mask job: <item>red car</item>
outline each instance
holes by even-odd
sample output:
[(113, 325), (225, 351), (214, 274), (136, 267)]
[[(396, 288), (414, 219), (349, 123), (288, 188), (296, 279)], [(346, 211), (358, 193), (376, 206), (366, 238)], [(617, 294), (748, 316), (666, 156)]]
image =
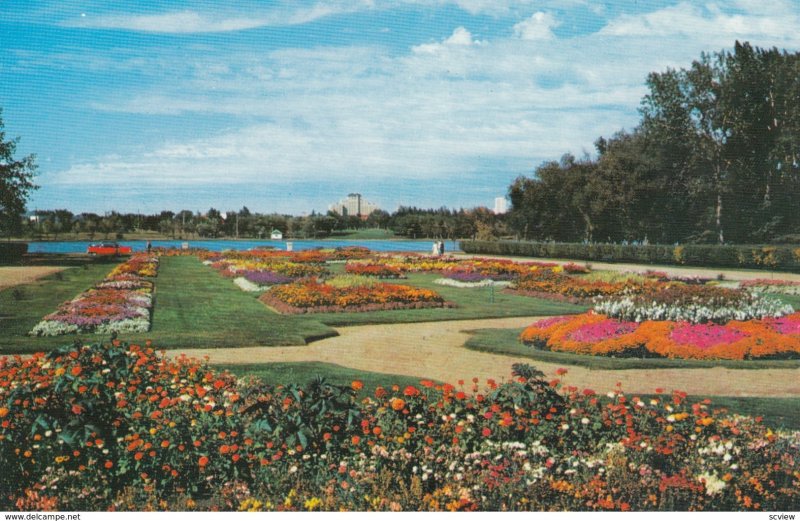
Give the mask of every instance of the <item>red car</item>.
[(114, 256), (125, 255), (130, 255), (132, 252), (132, 248), (128, 246), (121, 246), (115, 242), (105, 242), (101, 243), (91, 244), (86, 251), (90, 255)]

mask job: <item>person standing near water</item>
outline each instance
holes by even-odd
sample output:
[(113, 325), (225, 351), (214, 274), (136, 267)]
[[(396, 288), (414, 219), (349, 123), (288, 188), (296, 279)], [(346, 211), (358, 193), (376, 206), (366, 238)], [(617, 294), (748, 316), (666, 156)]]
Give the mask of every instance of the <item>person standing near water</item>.
[(434, 241), (432, 248), (432, 254), (433, 256), (437, 256), (440, 255), (439, 243), (438, 241)]
[(439, 241), (438, 244), (439, 255), (441, 256), (444, 255), (445, 251), (445, 246), (444, 241)]
[(152, 248), (152, 246), (151, 241), (148, 240), (146, 244), (146, 249), (147, 253), (150, 253)]

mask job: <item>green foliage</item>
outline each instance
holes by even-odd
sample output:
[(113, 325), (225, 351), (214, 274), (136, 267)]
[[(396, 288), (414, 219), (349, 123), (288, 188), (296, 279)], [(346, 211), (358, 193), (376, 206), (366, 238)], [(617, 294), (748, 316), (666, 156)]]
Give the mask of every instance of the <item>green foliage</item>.
[(658, 243), (754, 243), (794, 234), (800, 222), (795, 202), (800, 191), (800, 111), (796, 100), (800, 97), (800, 53), (761, 49), (737, 41), (733, 50), (702, 56), (687, 68), (651, 73), (647, 79), (648, 92), (641, 101), (641, 122), (634, 131), (596, 140), (598, 158), (578, 160), (568, 154), (559, 162), (547, 162), (538, 167), (533, 178), (520, 177), (508, 188), (513, 207), (508, 222), (519, 238), (536, 240), (621, 242), (647, 240)]
[(0, 113), (0, 233), (7, 235), (18, 233), (21, 229), (21, 217), (25, 211), (25, 205), (31, 191), (38, 188), (33, 182), (36, 170), (35, 155), (29, 155), (21, 159), (14, 159), (18, 139), (6, 140), (3, 121)]
[(478, 254), (511, 255), (538, 258), (549, 258), (644, 264), (678, 265), (729, 268), (759, 269), (796, 272), (800, 271), (800, 258), (795, 247), (786, 246), (732, 245), (713, 245), (687, 244), (678, 247), (652, 244), (646, 245), (598, 244), (512, 241), (461, 241), (460, 246), (465, 253)]
[(0, 508), (26, 510), (250, 509), (285, 510), (672, 510), (791, 510), (798, 500), (798, 471), (796, 435), (772, 431), (756, 419), (730, 417), (706, 401), (689, 400), (684, 393), (629, 398), (618, 389), (601, 398), (592, 390), (563, 387), (530, 366), (516, 365), (514, 381), (466, 387), (422, 381), (417, 385), (378, 387), (362, 400), (354, 393), (364, 384), (336, 385), (319, 378), (302, 385), (282, 386), (250, 379), (237, 380), (193, 359), (164, 359), (148, 346), (100, 345), (60, 348), (50, 355), (4, 362), (0, 367)]

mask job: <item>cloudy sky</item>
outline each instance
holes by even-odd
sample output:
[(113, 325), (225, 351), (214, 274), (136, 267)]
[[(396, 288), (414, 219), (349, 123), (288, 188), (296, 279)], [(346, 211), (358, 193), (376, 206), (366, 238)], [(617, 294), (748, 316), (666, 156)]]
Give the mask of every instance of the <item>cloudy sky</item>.
[(231, 210), (247, 205), (251, 210), (294, 213), (320, 211), (354, 190), (392, 212), (399, 204), (426, 207), (490, 206), (516, 176), (530, 175), (538, 164), (566, 153), (592, 153), (595, 138), (635, 126), (647, 72), (687, 66), (702, 53), (730, 49), (737, 39), (761, 46), (800, 51), (800, 3), (794, 0), (700, 2), (657, 0), (396, 0), (176, 1), (2, 0), (0, 8), (0, 105), (8, 136), (20, 136), (19, 154), (37, 153), (41, 189), (35, 193), (29, 208), (68, 208), (75, 211)]

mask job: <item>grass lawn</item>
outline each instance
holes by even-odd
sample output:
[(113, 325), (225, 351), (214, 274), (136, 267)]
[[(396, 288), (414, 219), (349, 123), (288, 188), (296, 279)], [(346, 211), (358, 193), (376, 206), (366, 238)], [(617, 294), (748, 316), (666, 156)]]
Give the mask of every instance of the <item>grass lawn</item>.
[[(388, 281), (434, 290), (447, 300), (457, 304), (457, 308), (437, 308), (383, 311), (377, 311), (365, 313), (321, 313), (312, 315), (319, 320), (331, 326), (384, 323), (408, 323), (428, 321), (495, 318), (519, 316), (543, 316), (579, 313), (585, 311), (586, 307), (566, 303), (502, 293), (499, 289), (490, 287), (478, 288), (457, 288), (439, 285), (432, 283), (441, 275), (422, 273), (410, 273), (407, 279)], [(331, 270), (342, 269), (339, 265)]]
[(82, 267), (69, 268), (27, 284), (14, 286), (0, 291), (0, 353), (33, 352), (39, 350), (52, 348), (71, 343), (76, 337), (69, 336), (51, 337), (30, 337), (26, 334), (45, 316), (55, 311), (59, 304), (72, 299), (104, 278), (114, 267), (116, 263), (93, 264)]
[(336, 333), (312, 317), (299, 316), (281, 316), (271, 311), (252, 296), (241, 290), (228, 279), (223, 278), (211, 268), (202, 264), (194, 257), (162, 257), (156, 284), (156, 294), (151, 331), (146, 334), (125, 335), (124, 340), (137, 341), (152, 338), (157, 347), (169, 348), (182, 347), (219, 347), (305, 344), (311, 339), (330, 336)]
[[(287, 363), (236, 365), (214, 365), (218, 369), (227, 370), (238, 376), (255, 376), (270, 384), (277, 385), (299, 384), (304, 385), (311, 381), (317, 376), (321, 376), (331, 383), (341, 385), (350, 385), (353, 380), (361, 380), (365, 386), (359, 393), (360, 397), (372, 396), (375, 388), (381, 386), (388, 388), (395, 384), (402, 388), (408, 385), (419, 385), (420, 378), (362, 371), (331, 364), (315, 362), (302, 363)], [(762, 416), (766, 424), (773, 428), (800, 429), (800, 398), (765, 398), (709, 396), (690, 396), (690, 401), (710, 398), (712, 409), (727, 409), (729, 413), (747, 416)], [(656, 395), (639, 395), (646, 401)]]
[(709, 361), (705, 360), (686, 360), (651, 358), (646, 359), (636, 358), (616, 358), (600, 356), (582, 355), (562, 352), (544, 351), (524, 344), (518, 340), (522, 329), (484, 329), (475, 331), (473, 336), (466, 342), (465, 347), (478, 351), (524, 357), (549, 363), (570, 365), (602, 370), (647, 369), (670, 368), (698, 368), (721, 367), (733, 369), (800, 368), (800, 360), (752, 360), (748, 361), (722, 360)]

